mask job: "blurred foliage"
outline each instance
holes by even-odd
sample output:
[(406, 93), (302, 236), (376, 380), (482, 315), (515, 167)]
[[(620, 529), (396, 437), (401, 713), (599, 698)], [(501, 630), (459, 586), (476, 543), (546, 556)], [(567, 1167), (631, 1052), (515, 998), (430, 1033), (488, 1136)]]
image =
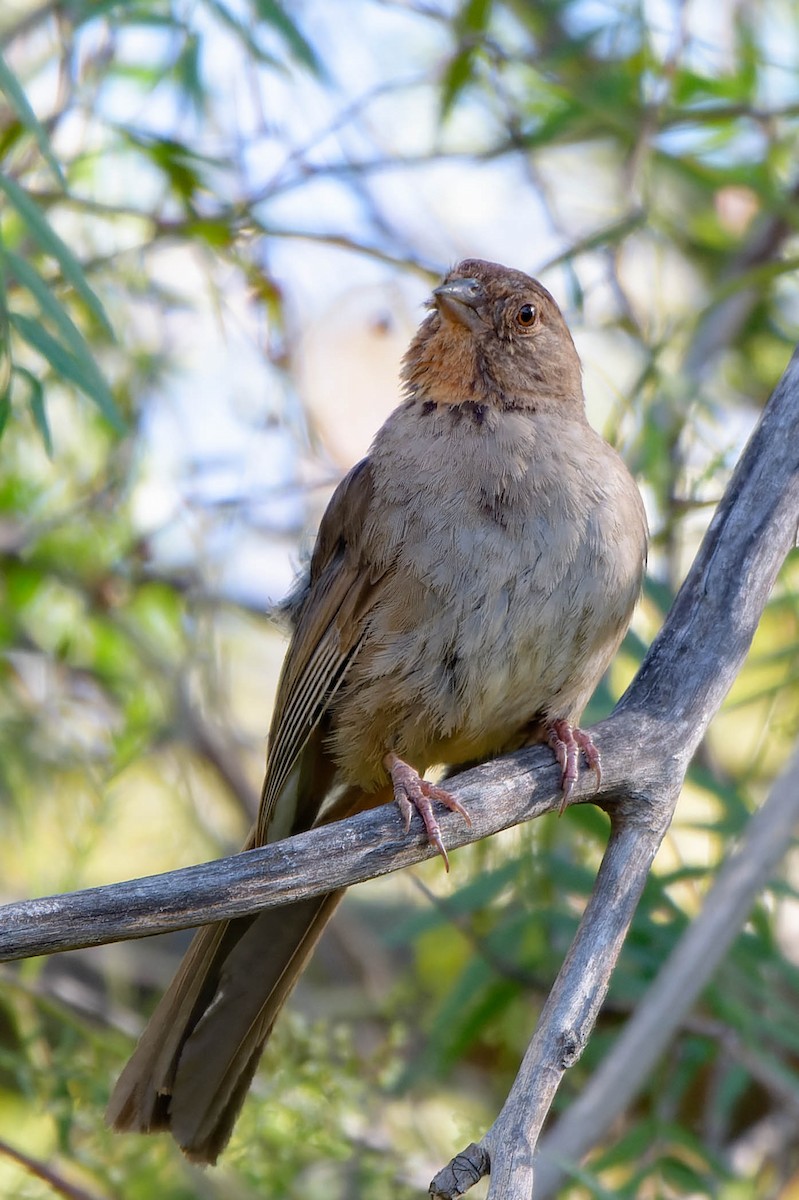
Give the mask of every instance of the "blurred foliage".
[[(259, 420), (286, 433), (292, 489), (328, 459), (302, 418), (295, 348), (316, 308), (294, 276), (349, 278), (427, 280), (461, 251), (500, 258), (508, 226), (520, 230), (516, 265), (535, 267), (565, 300), (602, 403), (600, 418), (642, 481), (653, 523), (653, 570), (632, 632), (588, 714), (602, 716), (625, 686), (668, 607), (746, 434), (797, 340), (799, 9), (795, 0), (672, 8), (614, 0), (474, 0), (440, 5), (361, 0), (342, 6), (359, 42), (327, 24), (322, 0), (71, 1), (9, 5), (0, 18), (0, 774), (0, 858), (7, 897), (64, 890), (209, 857), (239, 842), (252, 811), (280, 644), (257, 606), (226, 590), (208, 557), (209, 540), (233, 527), (229, 506), (193, 499), (191, 460), (164, 515), (141, 504), (160, 462), (151, 427), (215, 319), (222, 339), (246, 325), (264, 401)], [(217, 1172), (199, 1173), (166, 1141), (113, 1137), (101, 1126), (106, 1095), (140, 1020), (172, 971), (181, 939), (5, 968), (0, 1006), (0, 1194), (17, 1197), (401, 1197), (421, 1194), (434, 1169), (483, 1129), (502, 1100), (590, 890), (606, 836), (606, 818), (589, 807), (455, 854), (451, 886), (435, 865), (363, 888), (349, 900), (276, 1035), (230, 1149)], [(634, 1107), (564, 1195), (789, 1197), (799, 1192), (796, 870), (787, 864)], [(567, 1106), (696, 913), (719, 862), (770, 785), (796, 734), (799, 711), (799, 577), (788, 562), (742, 675), (692, 769), (677, 824), (653, 871), (597, 1032), (557, 1100)], [(297, 517), (265, 519), (267, 536), (296, 543), (311, 506)], [(501, 167), (514, 182), (493, 210), (482, 182)], [(163, 552), (176, 525), (198, 557)], [(240, 492), (240, 523), (257, 524)]]

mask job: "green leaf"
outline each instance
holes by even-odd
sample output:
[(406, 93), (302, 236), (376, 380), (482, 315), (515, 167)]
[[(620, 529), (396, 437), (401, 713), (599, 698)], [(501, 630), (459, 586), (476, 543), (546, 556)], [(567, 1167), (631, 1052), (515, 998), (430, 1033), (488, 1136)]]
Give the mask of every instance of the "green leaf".
[(51, 433), (46, 413), (43, 388), (40, 380), (31, 372), (25, 368), (15, 366), (13, 374), (24, 379), (29, 388), (28, 402), (34, 421), (41, 436), (48, 457), (53, 458), (53, 445)]
[(32, 388), (29, 400), (30, 407), (34, 420), (41, 435), (47, 455), (52, 459), (53, 453), (53, 447), (52, 438), (44, 402), (44, 393), (40, 381), (31, 379)]
[(200, 52), (201, 48), (201, 39), (195, 35), (189, 35), (174, 65), (174, 72), (182, 91), (192, 104), (196, 113), (201, 116), (207, 115), (208, 97), (203, 88), (200, 68), (201, 64)]
[(187, 238), (200, 238), (214, 249), (227, 249), (235, 242), (235, 234), (229, 222), (221, 219), (203, 218), (186, 221), (185, 230)]
[(121, 433), (125, 427), (109, 385), (96, 365), (87, 343), (65, 309), (58, 301), (47, 284), (28, 262), (13, 252), (6, 251), (4, 257), (11, 272), (18, 282), (28, 289), (38, 302), (43, 316), (54, 324), (81, 372), (86, 383), (78, 384), (97, 405), (112, 425)]
[[(2, 255), (2, 241), (0, 241), (0, 398), (7, 399), (11, 383), (11, 370), (12, 366), (9, 325), (7, 308), (5, 272)], [(0, 422), (0, 435), (8, 416), (8, 409), (6, 409)]]
[(62, 188), (66, 188), (66, 183), (60, 167), (53, 154), (46, 131), (38, 119), (14, 73), (10, 69), (0, 52), (0, 87), (15, 110), (21, 122), (36, 141), (42, 154)]
[(574, 1160), (563, 1155), (547, 1151), (554, 1163), (561, 1167), (569, 1181), (579, 1182), (585, 1187), (594, 1200), (619, 1200), (620, 1192), (615, 1189), (611, 1191), (603, 1186), (597, 1175)]
[(296, 60), (304, 65), (320, 78), (325, 75), (324, 69), (313, 48), (296, 25), (289, 17), (283, 7), (274, 0), (254, 0), (254, 7), (259, 17), (279, 32)]
[(10, 323), (28, 344), (40, 353), (60, 376), (74, 384), (95, 402), (112, 425), (119, 430), (124, 428), (117, 409), (111, 398), (111, 407), (107, 405), (106, 384), (98, 389), (96, 385), (96, 367), (89, 370), (84, 362), (79, 360), (38, 322), (27, 315), (16, 312), (10, 312)]
[(516, 983), (500, 977), (479, 958), (473, 958), (467, 964), (445, 998), (433, 1021), (423, 1055), (411, 1069), (412, 1076), (444, 1069), (456, 1061), (484, 1033), (487, 1023), (503, 1012), (520, 991)]
[(192, 204), (196, 194), (203, 186), (203, 179), (197, 165), (201, 161), (193, 156), (187, 147), (171, 138), (156, 138), (149, 145), (148, 152), (155, 163), (164, 172), (178, 195), (188, 204)]
[(441, 108), (441, 117), (442, 121), (448, 116), (461, 93), (471, 80), (473, 75), (473, 65), (474, 49), (470, 47), (458, 52), (450, 62), (443, 80)]
[(240, 20), (222, 3), (217, 0), (207, 0), (208, 8), (216, 14), (220, 21), (234, 32), (241, 40), (243, 44), (256, 61), (276, 68), (281, 65), (274, 57), (268, 54), (263, 50), (244, 23)]
[(456, 20), (456, 27), (459, 37), (459, 46), (448, 66), (442, 82), (441, 113), (442, 121), (448, 116), (461, 93), (473, 78), (475, 58), (483, 43), (483, 37), (491, 15), (493, 0), (467, 0)]
[(88, 283), (80, 263), (45, 219), (37, 205), (13, 179), (0, 172), (0, 187), (25, 223), (31, 233), (45, 252), (53, 256), (59, 264), (64, 277), (75, 289), (93, 313), (107, 335), (112, 338), (113, 331), (100, 301)]
[(657, 1136), (657, 1126), (652, 1120), (644, 1118), (633, 1125), (599, 1150), (592, 1160), (592, 1165), (596, 1171), (603, 1171), (645, 1159), (651, 1152)]

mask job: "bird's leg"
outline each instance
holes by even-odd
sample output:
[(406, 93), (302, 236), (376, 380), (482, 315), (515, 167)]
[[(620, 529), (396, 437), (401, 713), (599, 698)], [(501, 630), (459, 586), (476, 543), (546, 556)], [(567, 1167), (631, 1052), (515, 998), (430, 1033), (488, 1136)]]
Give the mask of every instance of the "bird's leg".
[(579, 773), (578, 755), (581, 750), (589, 768), (595, 772), (598, 788), (601, 781), (601, 761), (599, 752), (590, 735), (581, 729), (573, 727), (568, 721), (562, 719), (551, 722), (548, 728), (548, 743), (554, 752), (562, 772), (562, 795), (559, 813), (562, 814), (570, 798)]
[(447, 808), (458, 813), (471, 825), (471, 820), (465, 808), (451, 793), (423, 779), (415, 769), (392, 752), (385, 755), (383, 761), (392, 781), (394, 796), (404, 822), (405, 832), (409, 832), (412, 813), (414, 808), (422, 818), (429, 842), (436, 848), (444, 860), (445, 866), (449, 871), (449, 862), (439, 826), (433, 811), (433, 801), (437, 800)]

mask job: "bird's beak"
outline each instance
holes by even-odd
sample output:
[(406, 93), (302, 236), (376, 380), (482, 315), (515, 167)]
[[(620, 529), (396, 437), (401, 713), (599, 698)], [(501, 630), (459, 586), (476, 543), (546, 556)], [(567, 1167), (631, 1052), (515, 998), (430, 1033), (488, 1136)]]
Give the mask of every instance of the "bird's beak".
[(479, 304), (484, 298), (484, 289), (476, 278), (461, 278), (452, 280), (436, 288), (433, 293), (434, 303), (443, 317), (476, 331), (484, 327), (484, 323), (476, 311)]

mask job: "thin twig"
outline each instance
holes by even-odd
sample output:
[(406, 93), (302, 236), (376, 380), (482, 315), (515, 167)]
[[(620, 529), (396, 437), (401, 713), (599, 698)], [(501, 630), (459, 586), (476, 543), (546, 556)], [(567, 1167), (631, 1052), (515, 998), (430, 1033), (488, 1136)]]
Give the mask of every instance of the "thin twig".
[(0, 1154), (15, 1162), (32, 1176), (44, 1182), (57, 1194), (67, 1200), (103, 1200), (97, 1193), (91, 1192), (70, 1182), (57, 1172), (51, 1164), (49, 1165), (15, 1148), (4, 1140), (0, 1140)]

